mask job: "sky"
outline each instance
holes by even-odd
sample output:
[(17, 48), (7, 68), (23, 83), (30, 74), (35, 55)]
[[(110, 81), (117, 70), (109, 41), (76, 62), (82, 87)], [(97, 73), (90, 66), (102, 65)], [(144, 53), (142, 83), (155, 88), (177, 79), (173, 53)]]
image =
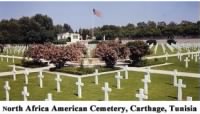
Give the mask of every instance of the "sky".
[[(80, 28), (90, 28), (105, 25), (105, 24), (112, 25), (124, 26), (129, 23), (136, 24), (143, 21), (146, 22), (150, 20), (155, 22), (164, 21), (168, 23), (172, 21), (179, 23), (183, 20), (186, 20), (194, 22), (200, 20), (200, 2), (177, 2), (179, 1), (173, 2), (168, 1), (166, 2), (161, 1), (151, 2), (130, 2), (132, 1), (126, 2), (99, 2), (95, 1), (91, 2), (69, 2), (64, 1), (60, 2), (54, 2), (50, 1), (46, 2), (4, 2), (0, 1), (0, 20), (14, 18), (18, 19), (23, 16), (32, 16), (38, 13), (42, 14), (47, 15), (53, 19), (53, 24), (62, 24), (66, 23), (70, 25), (74, 30), (78, 30)], [(102, 13), (102, 17), (98, 17), (93, 14), (92, 9), (94, 8)]]

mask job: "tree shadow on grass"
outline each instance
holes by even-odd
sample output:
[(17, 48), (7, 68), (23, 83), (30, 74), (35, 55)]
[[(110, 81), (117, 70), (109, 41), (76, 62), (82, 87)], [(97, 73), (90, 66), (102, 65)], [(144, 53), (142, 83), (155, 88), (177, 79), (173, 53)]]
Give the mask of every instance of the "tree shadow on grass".
[(166, 96), (172, 99), (177, 100), (177, 97), (171, 96)]
[(169, 82), (165, 82), (165, 84), (169, 85), (173, 85), (173, 84)]

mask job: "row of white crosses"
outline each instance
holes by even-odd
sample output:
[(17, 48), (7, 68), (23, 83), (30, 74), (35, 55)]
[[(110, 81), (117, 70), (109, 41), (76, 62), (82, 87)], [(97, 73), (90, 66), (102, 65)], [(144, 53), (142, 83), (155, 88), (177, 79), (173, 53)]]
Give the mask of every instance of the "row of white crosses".
[[(12, 62), (14, 65), (15, 62), (15, 58), (13, 54), (12, 56)], [(6, 55), (6, 60), (7, 64), (9, 61), (9, 57), (10, 56)], [(1, 55), (1, 61), (5, 60), (3, 59), (3, 55)]]
[(158, 47), (158, 43), (156, 43), (156, 45), (154, 49), (154, 54), (158, 53), (157, 52)]
[(161, 45), (163, 53), (166, 53), (166, 49), (164, 44), (162, 43)]

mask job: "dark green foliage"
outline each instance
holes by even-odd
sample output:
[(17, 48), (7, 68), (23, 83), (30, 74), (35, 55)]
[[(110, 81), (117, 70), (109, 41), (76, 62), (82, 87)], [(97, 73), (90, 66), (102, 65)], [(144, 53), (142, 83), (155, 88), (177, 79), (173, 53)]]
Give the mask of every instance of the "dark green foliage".
[(48, 63), (38, 62), (40, 61), (34, 61), (22, 60), (21, 64), (17, 64), (15, 65), (26, 67), (33, 68), (44, 67), (48, 65)]
[(157, 43), (157, 41), (155, 40), (147, 40), (146, 43), (148, 43), (150, 46), (151, 44), (156, 45)]
[(0, 53), (3, 53), (4, 45), (2, 44), (0, 44)]
[[(101, 26), (103, 27), (94, 28), (94, 33), (97, 39), (100, 40), (98, 39), (102, 40), (105, 34), (106, 40), (112, 40), (118, 37), (119, 38), (127, 39), (142, 38), (148, 37), (157, 38), (165, 38), (169, 36), (181, 36), (185, 37), (187, 36), (194, 37), (198, 37), (200, 34), (200, 21), (199, 21), (195, 23), (188, 21), (183, 20), (182, 22), (178, 24), (174, 22), (170, 22), (169, 24), (165, 24), (167, 23), (163, 21), (159, 22), (149, 21), (147, 23), (143, 22), (139, 22), (138, 21), (137, 26), (133, 24), (130, 23), (125, 26), (107, 25)], [(84, 31), (88, 31), (87, 35), (91, 35), (91, 33), (89, 33), (90, 29), (84, 29)], [(80, 30), (79, 33), (81, 33)], [(81, 30), (83, 30), (82, 28)]]
[(142, 41), (135, 41), (133, 42), (128, 42), (127, 44), (127, 48), (128, 46), (130, 50), (130, 54), (129, 57), (132, 61), (133, 66), (135, 64), (136, 64), (141, 61), (141, 58), (146, 55), (150, 54), (149, 46), (144, 42)]
[(167, 43), (171, 45), (172, 44), (176, 44), (176, 41), (173, 39), (169, 39), (168, 38)]
[(80, 75), (87, 74), (91, 74), (95, 72), (95, 69), (98, 69), (99, 72), (104, 72), (116, 70), (119, 70), (121, 68), (115, 67), (114, 68), (100, 67), (89, 68), (81, 67), (75, 67), (71, 66), (73, 67), (64, 67), (60, 69), (56, 69), (56, 71), (61, 72), (67, 73)]
[[(160, 64), (164, 64), (166, 62), (162, 59), (152, 59), (148, 60), (142, 60), (134, 64), (129, 64), (129, 66), (138, 67), (142, 67), (154, 65)], [(130, 61), (126, 61), (126, 63), (132, 63)]]
[(124, 59), (129, 55), (129, 51), (128, 48), (116, 41), (107, 41), (105, 42), (106, 41), (99, 43), (95, 49), (95, 57), (101, 58), (104, 62), (105, 61), (107, 67), (112, 67), (110, 68), (114, 67), (114, 66), (116, 63), (118, 58), (123, 59)]

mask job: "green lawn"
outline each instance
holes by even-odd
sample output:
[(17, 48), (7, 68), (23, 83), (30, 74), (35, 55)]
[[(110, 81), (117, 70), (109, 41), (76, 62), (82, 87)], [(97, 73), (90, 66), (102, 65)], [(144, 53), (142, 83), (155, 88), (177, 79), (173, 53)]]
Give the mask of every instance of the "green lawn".
[[(77, 87), (75, 83), (78, 79), (62, 76), (61, 75), (62, 80), (61, 85), (61, 92), (57, 94), (56, 87), (56, 83), (55, 78), (56, 76), (51, 74), (45, 73), (44, 84), (44, 88), (39, 88), (39, 81), (38, 76), (37, 78), (38, 73), (31, 73), (29, 76), (29, 80), (28, 91), (31, 93), (27, 100), (44, 100), (48, 93), (52, 93), (54, 101), (55, 100), (88, 100), (99, 101), (103, 100), (104, 96), (103, 92), (100, 88), (104, 86), (104, 82), (109, 82), (109, 87), (112, 87), (112, 92), (109, 94), (110, 100), (122, 100), (127, 101), (138, 100), (135, 96), (139, 88), (143, 88), (143, 84), (140, 80), (144, 77), (144, 73), (136, 72), (129, 72), (129, 80), (123, 79), (121, 81), (121, 89), (116, 89), (116, 81), (113, 74), (105, 75), (101, 75), (99, 78), (99, 85), (94, 85), (94, 77), (83, 78), (84, 85), (82, 89), (82, 97), (81, 99), (76, 95), (77, 91)], [(149, 100), (158, 100), (162, 101), (171, 100), (176, 100), (177, 88), (172, 85), (173, 77), (166, 75), (151, 74), (151, 81), (152, 81), (149, 85)], [(5, 94), (3, 89), (4, 81), (9, 81), (11, 86), (10, 95), (11, 100), (24, 100), (21, 94), (24, 84), (24, 75), (17, 75), (17, 80), (15, 81), (12, 80), (12, 76), (0, 77), (0, 100), (5, 100)], [(199, 96), (200, 88), (200, 79), (185, 77), (180, 78), (183, 79), (183, 83), (187, 85), (187, 89), (183, 89), (183, 100), (188, 96), (192, 96), (194, 100), (200, 100)], [(173, 67), (181, 71), (184, 71), (183, 65), (177, 64), (178, 62), (170, 66), (159, 67), (155, 69), (163, 69), (170, 70), (174, 68)], [(1, 67), (0, 66), (1, 72), (9, 70), (6, 62), (0, 62), (1, 66), (3, 65), (5, 66)], [(196, 69), (197, 64), (190, 64), (195, 67), (186, 70), (189, 72), (197, 72), (198, 66)], [(170, 58), (168, 62), (176, 62), (175, 58)], [(123, 77), (125, 75), (122, 73)]]

